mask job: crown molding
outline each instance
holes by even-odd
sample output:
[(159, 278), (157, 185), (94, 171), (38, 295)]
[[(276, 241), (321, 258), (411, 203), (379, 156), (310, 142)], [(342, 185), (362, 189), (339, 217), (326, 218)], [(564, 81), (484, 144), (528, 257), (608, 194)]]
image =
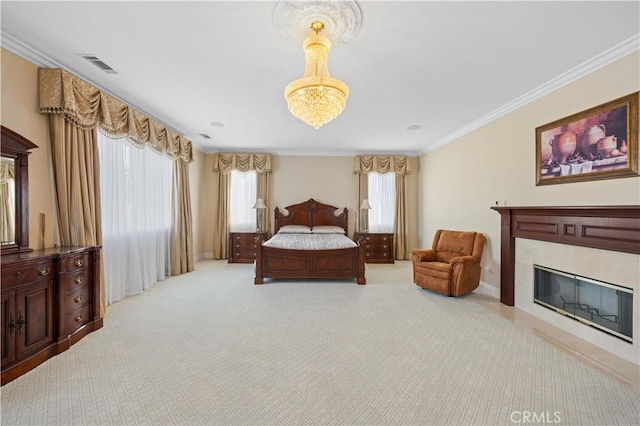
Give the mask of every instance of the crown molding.
[(503, 116), (528, 104), (554, 91), (602, 68), (640, 50), (640, 33), (639, 33), (588, 60), (515, 99), (499, 108), (431, 144), (419, 153), (421, 155), (434, 150), (465, 135)]
[(3, 31), (0, 31), (0, 47), (1, 47), (40, 67), (59, 68), (64, 68), (64, 66), (51, 58), (25, 44)]
[(391, 153), (387, 151), (381, 152), (345, 151), (335, 151), (327, 150), (311, 151), (289, 150), (270, 150), (242, 149), (229, 149), (214, 147), (200, 147), (200, 151), (206, 154), (213, 154), (219, 152), (251, 153), (258, 152), (268, 153), (272, 155), (287, 156), (296, 156), (327, 157), (354, 157), (358, 155), (391, 155), (413, 157), (418, 157), (418, 153), (413, 151), (401, 152), (395, 152)]

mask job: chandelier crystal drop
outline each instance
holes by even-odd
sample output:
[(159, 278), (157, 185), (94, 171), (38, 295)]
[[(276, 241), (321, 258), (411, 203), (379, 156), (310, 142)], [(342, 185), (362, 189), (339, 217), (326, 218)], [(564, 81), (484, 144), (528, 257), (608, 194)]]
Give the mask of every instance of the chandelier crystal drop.
[(324, 28), (324, 24), (320, 22), (312, 22), (311, 27), (313, 33), (304, 40), (303, 47), (306, 53), (306, 59), (304, 77), (296, 80), (287, 85), (284, 92), (289, 111), (297, 118), (317, 129), (339, 116), (345, 108), (347, 99), (349, 95), (349, 89), (343, 82), (335, 78), (330, 77), (328, 69), (328, 55), (331, 48), (331, 43), (328, 38), (318, 34)]

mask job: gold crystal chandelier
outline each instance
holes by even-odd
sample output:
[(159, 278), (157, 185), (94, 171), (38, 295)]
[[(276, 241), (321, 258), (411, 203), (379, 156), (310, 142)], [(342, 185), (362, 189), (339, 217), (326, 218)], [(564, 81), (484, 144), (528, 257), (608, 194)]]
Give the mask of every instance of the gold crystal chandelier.
[(328, 65), (328, 54), (331, 49), (331, 43), (329, 39), (318, 34), (324, 27), (323, 22), (313, 22), (311, 26), (312, 34), (304, 40), (303, 47), (306, 53), (306, 59), (304, 77), (295, 80), (286, 86), (284, 94), (287, 101), (289, 111), (297, 118), (317, 129), (339, 116), (345, 108), (347, 99), (349, 95), (349, 88), (341, 81), (329, 76)]

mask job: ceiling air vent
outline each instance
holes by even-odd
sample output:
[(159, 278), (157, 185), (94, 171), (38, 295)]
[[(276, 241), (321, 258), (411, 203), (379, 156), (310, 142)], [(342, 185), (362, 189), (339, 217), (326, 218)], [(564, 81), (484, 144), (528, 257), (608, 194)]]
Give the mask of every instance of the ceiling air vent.
[(200, 134), (199, 134), (202, 138), (207, 139), (211, 139), (211, 137), (209, 135), (202, 133)]
[(117, 71), (116, 71), (104, 62), (94, 55), (86, 54), (80, 54), (83, 58), (89, 61), (99, 68), (103, 71), (107, 73), (113, 74), (117, 74)]

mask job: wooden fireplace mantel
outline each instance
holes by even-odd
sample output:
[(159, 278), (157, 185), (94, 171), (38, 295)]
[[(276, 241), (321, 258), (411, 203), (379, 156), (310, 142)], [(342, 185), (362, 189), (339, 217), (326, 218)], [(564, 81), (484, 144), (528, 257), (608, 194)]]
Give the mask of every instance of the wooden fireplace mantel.
[(557, 207), (523, 206), (518, 207), (506, 206), (490, 207), (501, 215), (501, 234), (500, 238), (501, 256), (500, 299), (502, 304), (514, 306), (515, 256), (515, 238), (522, 238), (622, 252), (640, 254), (640, 206), (624, 205), (622, 206), (575, 206)]

